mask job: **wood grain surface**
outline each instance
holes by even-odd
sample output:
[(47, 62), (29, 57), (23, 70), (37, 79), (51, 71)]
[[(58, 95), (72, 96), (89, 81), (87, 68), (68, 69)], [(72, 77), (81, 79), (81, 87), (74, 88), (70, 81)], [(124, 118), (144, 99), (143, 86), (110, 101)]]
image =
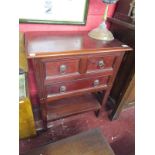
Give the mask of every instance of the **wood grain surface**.
[(47, 32), (29, 32), (25, 33), (25, 43), (26, 47), (27, 55), (28, 58), (39, 57), (53, 57), (62, 55), (63, 56), (71, 55), (95, 53), (102, 53), (102, 49), (105, 52), (111, 52), (126, 51), (131, 50), (131, 48), (127, 46), (123, 47), (122, 45), (124, 45), (123, 43), (117, 40), (115, 40), (108, 42), (93, 39), (88, 36), (88, 32), (51, 32), (45, 31)]

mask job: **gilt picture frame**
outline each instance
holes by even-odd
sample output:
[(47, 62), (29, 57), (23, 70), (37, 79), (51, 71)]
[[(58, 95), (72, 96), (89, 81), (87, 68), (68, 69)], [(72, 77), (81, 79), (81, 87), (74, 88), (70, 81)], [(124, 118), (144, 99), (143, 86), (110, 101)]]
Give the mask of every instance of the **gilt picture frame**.
[(29, 23), (48, 24), (74, 24), (85, 25), (86, 23), (87, 16), (88, 10), (88, 4), (89, 0), (20, 0), (19, 20), (19, 23)]

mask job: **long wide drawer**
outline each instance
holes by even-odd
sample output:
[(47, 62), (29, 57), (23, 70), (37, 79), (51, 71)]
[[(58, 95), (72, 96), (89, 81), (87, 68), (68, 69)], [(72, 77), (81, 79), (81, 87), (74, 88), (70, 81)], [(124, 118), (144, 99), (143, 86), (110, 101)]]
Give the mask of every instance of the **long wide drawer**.
[(52, 85), (47, 85), (46, 87), (47, 95), (52, 96), (52, 95), (61, 94), (63, 95), (65, 93), (74, 91), (84, 89), (94, 88), (106, 85), (108, 84), (109, 76), (100, 76), (102, 77), (98, 77), (90, 78), (82, 79), (71, 81), (66, 82), (56, 83)]

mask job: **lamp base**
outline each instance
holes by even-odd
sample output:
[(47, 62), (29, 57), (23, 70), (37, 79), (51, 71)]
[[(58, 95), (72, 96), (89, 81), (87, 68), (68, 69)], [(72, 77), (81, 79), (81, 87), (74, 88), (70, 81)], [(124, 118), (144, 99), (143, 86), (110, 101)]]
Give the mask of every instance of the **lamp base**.
[(100, 24), (99, 27), (96, 28), (92, 30), (88, 33), (88, 36), (95, 39), (100, 40), (106, 41), (110, 41), (114, 40), (113, 34), (107, 29), (106, 24), (105, 22), (104, 22)]

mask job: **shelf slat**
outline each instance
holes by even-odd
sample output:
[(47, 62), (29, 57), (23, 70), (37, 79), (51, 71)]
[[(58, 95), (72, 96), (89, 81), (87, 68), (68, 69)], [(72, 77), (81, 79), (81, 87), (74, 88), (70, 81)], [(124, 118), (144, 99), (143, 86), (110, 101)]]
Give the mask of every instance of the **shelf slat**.
[(100, 104), (97, 100), (95, 96), (91, 94), (87, 94), (83, 95), (74, 97), (67, 98), (55, 101), (52, 102), (52, 104), (48, 104), (48, 114), (47, 119), (48, 117), (48, 122), (65, 117), (76, 114), (88, 111), (95, 111), (100, 109), (101, 108)]

